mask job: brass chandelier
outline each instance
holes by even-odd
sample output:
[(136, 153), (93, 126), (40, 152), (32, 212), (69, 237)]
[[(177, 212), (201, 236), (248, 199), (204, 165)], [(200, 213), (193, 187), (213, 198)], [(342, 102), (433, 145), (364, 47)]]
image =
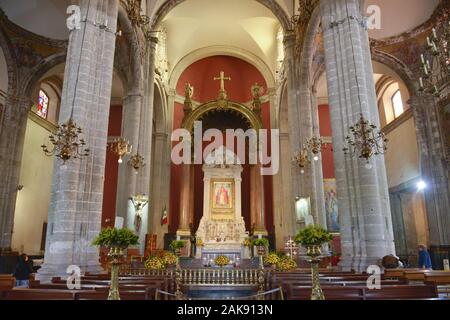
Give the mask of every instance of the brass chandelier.
[(129, 141), (122, 137), (120, 137), (115, 139), (112, 143), (110, 147), (111, 151), (119, 156), (118, 162), (120, 165), (123, 161), (122, 157), (123, 158), (126, 155), (131, 153), (132, 149), (132, 145), (130, 145)]
[(292, 159), (293, 163), (297, 164), (299, 166), (301, 175), (302, 173), (303, 175), (305, 171), (304, 170), (310, 160), (309, 161), (308, 151), (305, 145), (303, 145), (301, 149), (295, 152), (293, 157)]
[(308, 139), (308, 141), (306, 143), (306, 147), (309, 152), (312, 153), (314, 162), (319, 160), (319, 155), (321, 152), (324, 147), (325, 149), (325, 145), (323, 141), (322, 137), (318, 136), (313, 136), (312, 138)]
[(313, 136), (307, 140), (305, 144), (303, 144), (302, 148), (295, 153), (292, 159), (293, 163), (297, 164), (299, 166), (301, 174), (304, 174), (306, 166), (310, 163), (310, 153), (314, 161), (319, 161), (319, 155), (324, 147), (324, 143), (322, 138), (317, 136)]
[(67, 160), (72, 159), (82, 158), (88, 156), (90, 152), (89, 148), (85, 148), (86, 143), (84, 139), (80, 138), (80, 134), (82, 134), (82, 129), (75, 124), (71, 117), (67, 122), (57, 127), (57, 132), (49, 136), (50, 141), (53, 146), (52, 148), (45, 144), (41, 145), (44, 153), (48, 156), (52, 156), (54, 155), (58, 158), (62, 160), (65, 165)]
[(146, 25), (150, 22), (150, 18), (146, 15), (141, 14), (141, 0), (122, 0), (121, 2), (133, 26), (135, 26), (142, 27)]
[(431, 38), (427, 37), (426, 53), (420, 56), (422, 67), (422, 77), (419, 78), (419, 90), (422, 92), (434, 95), (435, 97), (439, 98), (444, 87), (448, 86), (450, 77), (450, 19), (442, 24), (438, 31), (433, 27)]
[(137, 152), (137, 153), (131, 156), (128, 162), (129, 165), (135, 169), (135, 173), (137, 174), (139, 170), (140, 169), (144, 167), (146, 165), (144, 161), (144, 157), (142, 156)]
[(362, 113), (358, 122), (354, 125), (349, 127), (351, 133), (353, 137), (348, 136), (345, 138), (347, 146), (343, 148), (344, 154), (353, 156), (356, 155), (360, 158), (366, 160), (366, 166), (369, 170), (371, 166), (369, 159), (374, 155), (384, 154), (387, 149), (387, 144), (388, 140), (382, 131), (377, 131), (377, 127), (364, 118)]

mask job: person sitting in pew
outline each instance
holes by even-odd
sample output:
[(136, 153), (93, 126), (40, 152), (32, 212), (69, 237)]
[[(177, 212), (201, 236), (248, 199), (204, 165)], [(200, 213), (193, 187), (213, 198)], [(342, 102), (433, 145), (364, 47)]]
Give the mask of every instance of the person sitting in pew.
[(16, 265), (15, 271), (13, 275), (16, 279), (16, 287), (29, 287), (29, 276), (34, 273), (31, 260), (29, 258), (26, 254), (21, 254), (18, 259), (18, 261)]
[(418, 257), (418, 267), (424, 269), (432, 269), (432, 265), (430, 256), (425, 245), (422, 244), (418, 246), (418, 252), (419, 250)]

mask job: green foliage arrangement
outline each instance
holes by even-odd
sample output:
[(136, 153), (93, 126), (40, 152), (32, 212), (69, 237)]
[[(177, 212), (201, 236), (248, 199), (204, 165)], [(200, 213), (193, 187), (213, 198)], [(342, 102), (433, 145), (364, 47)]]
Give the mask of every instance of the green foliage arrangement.
[(144, 264), (145, 268), (153, 270), (158, 270), (163, 269), (166, 267), (164, 263), (162, 257), (152, 256), (146, 260)]
[(96, 246), (113, 247), (128, 248), (126, 247), (137, 245), (139, 237), (132, 231), (126, 228), (120, 229), (108, 227), (103, 229), (102, 229), (98, 236), (93, 240), (92, 244)]
[(265, 256), (264, 259), (264, 263), (267, 264), (271, 265), (275, 265), (280, 261), (280, 257), (277, 253), (273, 252), (272, 252)]
[(284, 256), (280, 258), (276, 265), (276, 269), (279, 271), (289, 271), (296, 268), (297, 267), (297, 263), (291, 258), (287, 256)]
[(303, 246), (321, 245), (330, 242), (332, 239), (332, 234), (320, 226), (316, 226), (312, 225), (314, 226), (309, 226), (302, 230), (297, 234), (295, 238), (295, 242), (300, 244)]
[(170, 248), (175, 251), (178, 250), (179, 250), (185, 247), (185, 242), (181, 240), (173, 240), (170, 244)]
[(266, 247), (269, 246), (269, 242), (268, 239), (264, 238), (258, 238), (253, 240), (253, 245), (256, 246), (262, 246)]

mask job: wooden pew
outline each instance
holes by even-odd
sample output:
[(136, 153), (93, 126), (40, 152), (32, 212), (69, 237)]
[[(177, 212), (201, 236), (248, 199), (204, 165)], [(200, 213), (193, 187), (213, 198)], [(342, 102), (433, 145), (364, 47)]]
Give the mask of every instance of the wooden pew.
[(450, 272), (446, 271), (431, 271), (433, 272), (426, 273), (424, 274), (425, 280), (426, 283), (431, 282), (437, 285), (450, 285)]
[[(330, 300), (364, 300), (364, 289), (359, 287), (349, 287), (327, 286), (323, 286), (322, 290), (324, 293), (325, 299)], [(311, 292), (311, 286), (293, 286), (289, 285), (286, 297), (288, 301), (289, 300), (310, 300)]]
[(10, 275), (2, 275), (4, 274), (0, 275), (0, 290), (9, 289), (11, 289), (15, 286), (16, 278)]
[(412, 299), (416, 300), (421, 299), (425, 299), (438, 298), (437, 286), (433, 285), (401, 285), (397, 286), (382, 286), (380, 290), (370, 290), (366, 288), (364, 290), (364, 300), (390, 300), (397, 299), (401, 300)]
[(14, 289), (2, 291), (0, 295), (0, 299), (5, 300), (74, 300), (75, 296), (74, 295), (74, 291), (68, 290), (50, 290), (19, 288)]

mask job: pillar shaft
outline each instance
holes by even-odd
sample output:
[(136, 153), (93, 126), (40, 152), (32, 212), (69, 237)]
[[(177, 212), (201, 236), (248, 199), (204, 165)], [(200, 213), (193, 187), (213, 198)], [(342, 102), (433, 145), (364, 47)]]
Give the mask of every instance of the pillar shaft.
[(179, 226), (177, 232), (177, 236), (190, 236), (189, 224), (190, 202), (190, 190), (191, 182), (190, 184), (191, 177), (191, 173), (190, 164), (182, 164), (182, 184), (180, 197), (180, 201)]
[[(99, 272), (101, 268), (99, 263), (98, 248), (91, 245), (92, 241), (99, 233), (101, 226), (103, 188), (107, 141), (107, 134), (111, 92), (118, 8), (118, 0), (110, 0), (107, 7), (102, 6), (103, 1), (98, 0), (80, 1), (81, 15), (88, 18), (81, 22), (81, 28), (70, 32), (64, 79), (64, 85), (61, 104), (60, 123), (65, 122), (71, 117), (83, 130), (83, 136), (91, 152), (89, 156), (81, 160), (72, 158), (64, 166), (59, 160), (55, 160), (48, 223), (47, 240), (44, 266), (39, 270), (38, 278), (43, 281), (48, 281), (54, 276), (66, 276), (66, 270), (69, 265), (77, 265), (84, 271)], [(108, 29), (100, 26), (107, 23)]]

